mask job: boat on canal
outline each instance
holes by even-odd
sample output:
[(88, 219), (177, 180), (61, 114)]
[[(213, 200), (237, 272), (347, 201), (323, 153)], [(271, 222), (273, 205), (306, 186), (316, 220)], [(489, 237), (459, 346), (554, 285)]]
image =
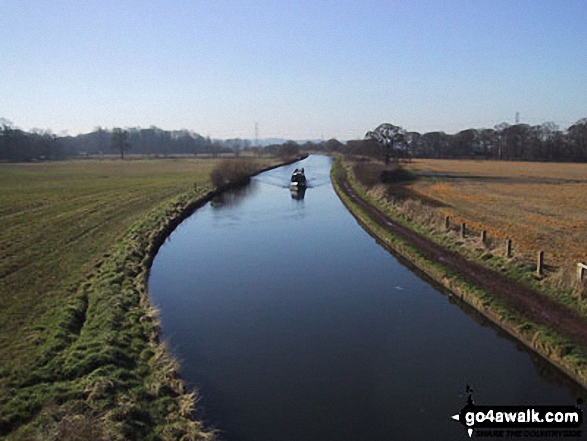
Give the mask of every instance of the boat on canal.
[(295, 190), (301, 189), (305, 189), (306, 187), (306, 179), (305, 175), (304, 168), (299, 168), (301, 169), (296, 168), (293, 173), (291, 179), (290, 185), (290, 189)]

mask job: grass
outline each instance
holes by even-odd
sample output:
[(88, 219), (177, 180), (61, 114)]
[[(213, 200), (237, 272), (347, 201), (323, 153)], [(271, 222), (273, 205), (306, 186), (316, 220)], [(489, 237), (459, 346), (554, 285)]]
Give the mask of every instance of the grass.
[[(485, 161), (416, 160), (407, 166), (419, 178), (391, 185), (373, 182), (369, 175), (378, 174), (383, 165), (360, 162), (353, 165), (354, 173), (371, 197), (391, 212), (399, 212), (403, 218), (413, 221), (413, 227), (444, 246), (463, 254), (538, 290), (573, 308), (583, 315), (587, 315), (587, 304), (578, 298), (587, 294), (587, 283), (581, 284), (576, 281), (576, 262), (587, 260), (587, 201), (579, 195), (587, 192), (587, 164), (555, 164)], [(536, 259), (539, 249), (545, 252), (544, 276), (536, 277)], [(507, 237), (513, 240), (513, 258), (505, 258), (505, 244)], [(459, 227), (463, 221), (467, 226), (466, 238), (460, 238)], [(445, 216), (451, 216), (451, 230), (446, 234), (444, 222)], [(485, 229), (488, 240), (481, 245), (480, 234)]]
[[(196, 159), (174, 160), (94, 160), (31, 164), (0, 164), (0, 373), (0, 435), (13, 439), (60, 439), (76, 431), (81, 438), (83, 433), (95, 439), (189, 439), (204, 436), (198, 424), (191, 419), (194, 396), (184, 389), (175, 364), (158, 340), (156, 312), (149, 308), (145, 286), (152, 255), (171, 229), (199, 199), (210, 190), (210, 174), (219, 161)], [(256, 164), (259, 168), (270, 164), (265, 160)]]
[[(383, 246), (397, 253), (433, 280), (457, 295), (459, 299), (472, 306), (508, 333), (566, 373), (584, 388), (587, 387), (587, 348), (580, 346), (547, 326), (529, 321), (523, 311), (515, 310), (502, 300), (487, 293), (480, 287), (471, 285), (441, 263), (427, 259), (412, 244), (397, 236), (371, 219), (370, 215), (348, 197), (340, 188), (339, 179), (345, 180), (361, 198), (377, 208), (399, 223), (448, 248), (456, 249), (448, 238), (443, 244), (428, 224), (412, 218), (403, 211), (403, 204), (397, 205), (382, 197), (381, 188), (376, 185), (369, 190), (360, 183), (354, 172), (354, 168), (348, 161), (343, 163), (339, 157), (333, 164), (332, 179), (336, 191), (343, 202), (363, 227), (380, 241)], [(419, 217), (424, 215), (418, 210)]]
[(24, 358), (30, 358), (31, 326), (37, 322), (38, 317), (51, 312), (61, 301), (70, 299), (82, 274), (86, 273), (131, 226), (146, 213), (172, 196), (192, 189), (196, 182), (204, 190), (214, 164), (212, 161), (74, 161), (39, 164), (0, 164), (0, 348), (4, 367), (6, 362), (19, 362)]

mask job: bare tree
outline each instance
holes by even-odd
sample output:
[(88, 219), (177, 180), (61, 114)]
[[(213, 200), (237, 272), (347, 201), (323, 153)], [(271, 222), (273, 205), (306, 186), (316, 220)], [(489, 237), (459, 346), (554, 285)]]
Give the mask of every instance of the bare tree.
[(128, 131), (120, 128), (114, 128), (112, 132), (111, 142), (111, 146), (112, 150), (119, 152), (121, 159), (124, 159), (124, 153), (130, 149), (130, 143), (128, 140), (129, 135)]

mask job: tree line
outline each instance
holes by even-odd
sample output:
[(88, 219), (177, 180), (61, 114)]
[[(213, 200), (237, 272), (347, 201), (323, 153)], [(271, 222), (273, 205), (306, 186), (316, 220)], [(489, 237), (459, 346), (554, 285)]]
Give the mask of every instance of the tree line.
[(578, 121), (566, 130), (561, 130), (556, 124), (549, 122), (533, 126), (526, 124), (510, 125), (506, 123), (499, 124), (492, 129), (468, 129), (452, 135), (441, 132), (418, 133), (406, 131), (400, 127), (389, 124), (382, 124), (373, 131), (366, 133), (364, 140), (347, 142), (345, 152), (384, 158), (387, 162), (390, 158), (399, 159), (403, 157), (442, 158), (470, 158), (511, 160), (587, 162), (587, 117)]
[(526, 124), (510, 125), (504, 122), (491, 129), (467, 129), (452, 135), (437, 131), (428, 133), (410, 132), (392, 124), (382, 124), (372, 131), (367, 132), (363, 140), (350, 140), (344, 143), (336, 139), (318, 142), (308, 142), (298, 145), (304, 151), (334, 152), (366, 156), (377, 158), (387, 162), (404, 158), (466, 158), (512, 160), (545, 161), (587, 162), (587, 117), (578, 121), (566, 130), (561, 130), (556, 124), (549, 122), (533, 126)]
[(0, 118), (0, 161), (21, 161), (48, 160), (79, 156), (92, 156), (110, 154), (114, 153), (123, 157), (128, 153), (164, 156), (182, 154), (209, 154), (213, 156), (223, 153), (237, 153), (247, 150), (257, 151), (250, 140), (238, 138), (222, 140), (215, 140), (187, 130), (167, 131), (153, 126), (149, 128), (114, 128), (110, 130), (98, 127), (90, 133), (73, 136), (58, 136), (47, 130), (32, 130), (28, 132), (15, 127), (10, 121)]
[(244, 150), (258, 155), (265, 154), (291, 156), (300, 150), (348, 153), (381, 158), (386, 161), (409, 157), (436, 158), (477, 158), (510, 160), (587, 162), (587, 118), (582, 119), (563, 131), (556, 124), (549, 122), (533, 126), (526, 124), (500, 124), (491, 129), (467, 129), (455, 134), (447, 134), (439, 131), (426, 133), (410, 132), (391, 124), (383, 124), (366, 134), (365, 139), (342, 142), (336, 139), (318, 142), (297, 143), (292, 141), (262, 147), (253, 145), (250, 140), (238, 138), (223, 140), (214, 140), (189, 130), (167, 131), (153, 126), (148, 128), (108, 129), (98, 127), (90, 133), (73, 136), (58, 136), (47, 130), (34, 130), (27, 132), (15, 127), (7, 120), (0, 118), (0, 161), (29, 161), (115, 153), (122, 157), (129, 152), (148, 155), (203, 154), (215, 156), (222, 153), (233, 153), (238, 156)]

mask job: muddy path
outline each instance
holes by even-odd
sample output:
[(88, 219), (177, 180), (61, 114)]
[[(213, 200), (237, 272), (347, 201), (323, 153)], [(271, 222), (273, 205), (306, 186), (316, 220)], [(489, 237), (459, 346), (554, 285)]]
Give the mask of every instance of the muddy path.
[(364, 210), (374, 222), (401, 238), (407, 241), (419, 251), (426, 259), (439, 262), (469, 284), (481, 287), (489, 294), (501, 300), (509, 306), (524, 315), (527, 320), (547, 327), (561, 334), (582, 347), (587, 346), (587, 320), (580, 316), (576, 312), (546, 296), (514, 281), (495, 271), (468, 260), (455, 252), (442, 247), (412, 230), (395, 222), (382, 212), (362, 199), (351, 187), (346, 180), (338, 177), (338, 183), (343, 192), (356, 204)]

